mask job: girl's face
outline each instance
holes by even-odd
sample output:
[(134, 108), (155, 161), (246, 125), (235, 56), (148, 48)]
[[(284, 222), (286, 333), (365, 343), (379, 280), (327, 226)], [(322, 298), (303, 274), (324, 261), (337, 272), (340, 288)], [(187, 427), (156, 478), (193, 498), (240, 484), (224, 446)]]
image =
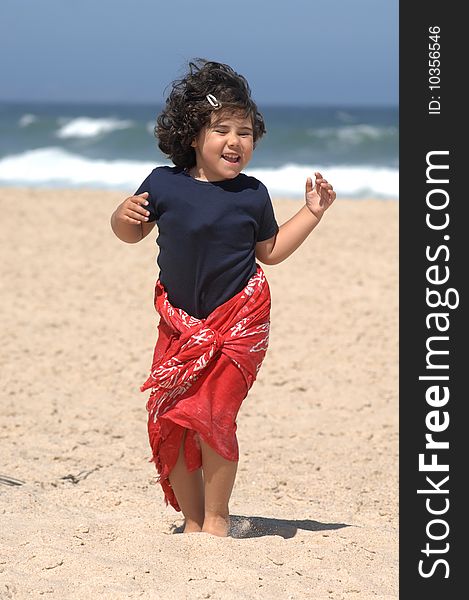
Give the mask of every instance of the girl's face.
[(196, 154), (196, 166), (190, 170), (190, 174), (195, 178), (207, 181), (217, 181), (235, 178), (251, 160), (253, 151), (253, 129), (251, 117), (246, 117), (241, 113), (233, 113), (219, 114), (213, 113), (211, 122), (202, 129), (192, 143)]

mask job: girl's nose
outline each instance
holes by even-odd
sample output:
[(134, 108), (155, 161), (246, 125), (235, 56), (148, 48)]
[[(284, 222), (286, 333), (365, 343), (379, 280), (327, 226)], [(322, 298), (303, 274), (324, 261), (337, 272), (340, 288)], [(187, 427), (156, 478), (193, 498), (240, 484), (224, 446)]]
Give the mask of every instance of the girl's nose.
[(228, 139), (228, 145), (231, 146), (238, 146), (239, 142), (239, 137), (235, 132), (231, 133)]

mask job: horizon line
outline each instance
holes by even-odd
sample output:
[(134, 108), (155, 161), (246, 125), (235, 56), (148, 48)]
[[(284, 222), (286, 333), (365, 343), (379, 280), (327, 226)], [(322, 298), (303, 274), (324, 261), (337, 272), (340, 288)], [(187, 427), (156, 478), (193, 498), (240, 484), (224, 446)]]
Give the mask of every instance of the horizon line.
[[(128, 106), (140, 106), (144, 107), (159, 106), (164, 106), (165, 102), (155, 102), (149, 101), (139, 102), (123, 100), (106, 100), (100, 99), (94, 100), (48, 99), (32, 99), (18, 98), (12, 99), (4, 98), (0, 98), (0, 104), (51, 104), (74, 105), (105, 105)], [(340, 103), (335, 103), (313, 102), (309, 103), (273, 102), (271, 101), (266, 103), (256, 100), (257, 105), (270, 108), (284, 107), (301, 108), (358, 108), (370, 107), (369, 108), (390, 108), (399, 109), (399, 103), (370, 102), (356, 103), (358, 102)]]

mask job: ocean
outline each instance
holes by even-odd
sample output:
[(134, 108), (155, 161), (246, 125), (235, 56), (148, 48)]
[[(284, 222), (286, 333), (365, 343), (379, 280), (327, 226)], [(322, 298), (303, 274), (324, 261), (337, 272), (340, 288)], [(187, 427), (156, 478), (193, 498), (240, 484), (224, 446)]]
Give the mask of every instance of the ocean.
[[(70, 187), (114, 189), (132, 193), (155, 166), (172, 164), (159, 150), (152, 130), (162, 106), (98, 104), (25, 103), (0, 103), (0, 186)], [(295, 107), (258, 105), (266, 122), (267, 134), (260, 140), (245, 173), (257, 177), (267, 186), (272, 196), (303, 197), (306, 177), (319, 170), (332, 183), (339, 197), (398, 198), (398, 107)]]

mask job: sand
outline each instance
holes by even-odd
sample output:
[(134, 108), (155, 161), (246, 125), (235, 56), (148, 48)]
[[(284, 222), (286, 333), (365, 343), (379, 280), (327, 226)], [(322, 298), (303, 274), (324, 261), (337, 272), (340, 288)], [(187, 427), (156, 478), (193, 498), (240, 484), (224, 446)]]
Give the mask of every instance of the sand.
[[(134, 245), (123, 244), (110, 231), (109, 216), (124, 196), (119, 192), (85, 190), (0, 189), (1, 278), (0, 513), (0, 598), (119, 599), (354, 599), (398, 598), (398, 342), (398, 205), (396, 201), (338, 199), (305, 244), (283, 264), (264, 267), (271, 286), (273, 308), (270, 347), (258, 378), (242, 407), (238, 421), (240, 464), (231, 503), (232, 536), (224, 539), (204, 534), (180, 535), (181, 515), (165, 505), (150, 456), (146, 427), (146, 395), (138, 390), (148, 374), (158, 321), (152, 304), (156, 267), (155, 234)], [(288, 219), (299, 207), (298, 200), (274, 199), (278, 222)]]

